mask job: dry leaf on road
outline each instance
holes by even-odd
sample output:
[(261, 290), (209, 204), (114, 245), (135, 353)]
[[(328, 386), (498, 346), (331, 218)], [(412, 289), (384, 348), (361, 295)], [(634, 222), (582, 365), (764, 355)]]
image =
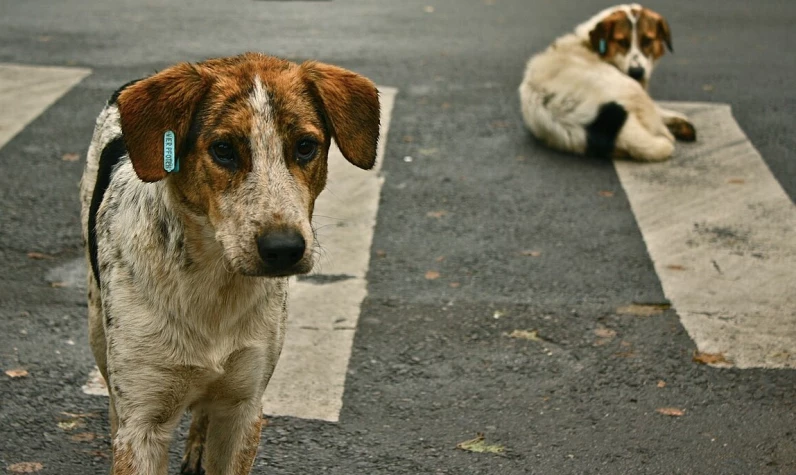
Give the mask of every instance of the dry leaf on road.
[(644, 317), (661, 314), (665, 310), (670, 308), (671, 304), (633, 304), (617, 308), (616, 313), (622, 315), (632, 315)]
[(723, 353), (706, 353), (695, 351), (692, 358), (693, 361), (700, 364), (731, 364), (730, 360), (727, 360)]
[(12, 378), (19, 378), (26, 377), (30, 374), (29, 373), (28, 371), (22, 368), (16, 368), (14, 369), (6, 370), (5, 373), (8, 376)]
[(616, 335), (616, 331), (613, 330), (608, 328), (602, 327), (594, 329), (594, 333), (595, 335), (600, 338), (614, 338)]
[(461, 283), (459, 282), (450, 282), (449, 285), (452, 288), (457, 288), (461, 286)]
[(667, 265), (666, 268), (672, 270), (682, 271), (686, 270), (686, 267), (681, 265), (675, 264), (671, 264), (673, 265)]
[(659, 380), (657, 383), (657, 387), (660, 388), (664, 388), (666, 386), (666, 382), (662, 380)]
[(441, 274), (436, 271), (430, 270), (425, 273), (425, 278), (428, 280), (434, 280), (439, 278)]
[(613, 191), (603, 190), (601, 191), (599, 191), (598, 194), (603, 197), (612, 197), (614, 196), (614, 192)]
[(46, 254), (38, 252), (28, 252), (27, 255), (28, 258), (36, 260), (51, 259), (53, 259), (53, 256)]
[(75, 162), (79, 160), (80, 159), (80, 155), (76, 153), (67, 153), (63, 155), (62, 156), (62, 160), (68, 162)]
[(680, 409), (672, 407), (662, 407), (655, 410), (660, 414), (668, 416), (677, 417), (684, 416), (685, 410)]
[(522, 256), (539, 257), (541, 254), (541, 252), (537, 250), (524, 250), (519, 252)]
[(62, 421), (57, 423), (58, 427), (63, 430), (66, 431), (70, 431), (78, 427), (82, 426), (82, 422), (77, 419), (71, 419), (73, 420)]
[(446, 215), (449, 212), (442, 210), (438, 210), (440, 211), (431, 211), (427, 212), (427, 217), (439, 219)]
[(511, 334), (507, 335), (512, 338), (529, 340), (532, 341), (542, 341), (542, 339), (539, 335), (537, 330), (523, 330), (515, 329)]
[(43, 465), (38, 462), (20, 462), (8, 466), (8, 470), (12, 473), (34, 473), (39, 471), (43, 469)]
[(500, 454), (504, 452), (505, 448), (501, 445), (486, 444), (484, 434), (482, 433), (478, 433), (476, 438), (462, 442), (456, 445), (457, 449), (480, 453), (489, 453)]
[(97, 435), (93, 433), (89, 432), (74, 434), (69, 439), (75, 442), (85, 442), (92, 441), (97, 438)]

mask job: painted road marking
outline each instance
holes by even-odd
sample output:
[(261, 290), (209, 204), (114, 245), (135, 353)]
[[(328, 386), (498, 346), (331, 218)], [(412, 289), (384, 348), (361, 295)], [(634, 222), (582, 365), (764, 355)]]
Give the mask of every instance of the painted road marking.
[(351, 350), (362, 303), (367, 293), (366, 275), (369, 265), (372, 242), (383, 178), (378, 174), (382, 165), (396, 89), (380, 88), (381, 112), (381, 130), (376, 164), (373, 170), (363, 171), (349, 164), (335, 146), (330, 150), (328, 185), (316, 203), (315, 217), (318, 239), (324, 250), (312, 277), (291, 282), (287, 336), (281, 357), (263, 398), (265, 414), (334, 421), (338, 420)]
[[(362, 303), (367, 293), (366, 274), (369, 266), (371, 246), (383, 178), (378, 174), (382, 164), (396, 88), (380, 88), (381, 110), (381, 133), (376, 164), (373, 170), (364, 171), (350, 165), (334, 145), (330, 151), (328, 184), (316, 203), (314, 220), (318, 238), (324, 250), (312, 276), (291, 280), (288, 327), (283, 351), (263, 399), (265, 414), (331, 421), (338, 421), (351, 349)], [(52, 270), (47, 276), (47, 280), (64, 282), (71, 287), (85, 288), (86, 267), (82, 258)], [(87, 394), (107, 396), (107, 390), (99, 371), (94, 369), (82, 389)]]
[(91, 73), (90, 69), (57, 67), (26, 66), (13, 64), (0, 63), (0, 108), (3, 112), (0, 116), (0, 148), (9, 141), (29, 123), (41, 114), (47, 108), (84, 78)]
[(690, 336), (701, 352), (722, 353), (735, 367), (796, 368), (796, 212), (796, 208), (734, 119), (729, 105), (702, 103), (670, 103), (663, 106), (688, 114), (696, 125), (699, 140), (693, 144), (679, 145), (673, 160), (652, 164), (616, 160), (615, 166), (628, 197), (666, 295), (673, 304)]

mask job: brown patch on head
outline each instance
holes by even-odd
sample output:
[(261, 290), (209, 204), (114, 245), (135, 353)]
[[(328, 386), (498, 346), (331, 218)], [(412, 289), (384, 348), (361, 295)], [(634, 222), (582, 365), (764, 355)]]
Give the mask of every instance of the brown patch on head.
[(670, 27), (667, 22), (660, 14), (648, 9), (642, 9), (638, 18), (637, 25), (638, 45), (644, 55), (651, 58), (656, 59), (660, 58), (665, 52), (665, 47), (672, 51), (672, 44)]
[(140, 179), (146, 182), (158, 181), (167, 175), (163, 167), (163, 136), (166, 131), (171, 130), (175, 133), (177, 156), (185, 152), (185, 141), (195, 109), (210, 83), (191, 64), (181, 63), (144, 80), (131, 85), (122, 91), (117, 100), (126, 147), (136, 173)]
[(619, 54), (626, 54), (631, 47), (633, 30), (631, 21), (626, 12), (622, 10), (618, 10), (605, 18), (596, 25), (589, 33), (590, 43), (594, 50), (604, 58), (611, 58)]

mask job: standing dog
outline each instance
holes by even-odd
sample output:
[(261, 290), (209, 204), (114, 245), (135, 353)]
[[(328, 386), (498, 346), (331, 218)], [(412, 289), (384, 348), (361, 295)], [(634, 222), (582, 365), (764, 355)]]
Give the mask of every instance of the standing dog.
[(145, 79), (128, 84), (114, 94), (98, 118), (81, 184), (82, 226), (89, 271), (88, 284), (89, 322), (92, 351), (109, 388), (113, 456), (113, 475), (165, 475), (171, 436), (184, 410), (191, 410), (193, 416), (181, 474), (236, 475), (249, 473), (260, 441), (261, 399), (279, 356), (285, 336), (287, 276), (309, 272), (313, 265), (315, 240), (311, 220), (315, 200), (325, 186), (329, 145), (333, 137), (348, 162), (365, 170), (374, 166), (379, 129), (378, 91), (368, 79), (340, 68), (316, 62), (298, 64), (250, 52), (237, 57), (210, 60), (196, 64), (179, 64)]
[(526, 125), (535, 136), (550, 147), (565, 151), (598, 156), (629, 157), (639, 160), (658, 161), (668, 159), (674, 150), (674, 140), (693, 141), (696, 137), (695, 128), (684, 115), (658, 107), (647, 93), (648, 82), (655, 65), (666, 49), (672, 50), (670, 27), (662, 16), (637, 4), (609, 7), (576, 28), (574, 32), (561, 37), (543, 52), (536, 55), (528, 62), (523, 81), (519, 88), (522, 113)]

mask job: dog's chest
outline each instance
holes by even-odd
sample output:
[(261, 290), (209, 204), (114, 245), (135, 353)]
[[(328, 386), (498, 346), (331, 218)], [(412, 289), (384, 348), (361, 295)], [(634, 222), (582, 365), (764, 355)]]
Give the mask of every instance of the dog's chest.
[[(99, 241), (99, 261), (102, 272), (102, 297), (107, 315), (106, 332), (118, 345), (150, 345), (152, 355), (161, 355), (173, 364), (205, 369), (221, 374), (230, 355), (244, 348), (260, 347), (267, 351), (282, 344), (286, 314), (287, 279), (248, 277), (229, 273), (222, 263), (220, 251), (212, 236), (190, 231), (172, 211), (168, 195), (158, 186), (139, 184), (134, 178), (128, 162), (117, 170), (117, 177), (110, 187), (98, 221)], [(125, 350), (141, 352), (132, 347)]]
[(216, 373), (222, 372), (228, 358), (237, 351), (246, 348), (260, 348), (265, 351), (282, 344), (286, 314), (285, 302), (287, 297), (286, 287), (276, 282), (248, 278), (256, 281), (256, 285), (241, 285), (238, 289), (222, 291), (219, 295), (210, 289), (197, 293), (183, 291), (179, 300), (173, 308), (163, 310), (177, 317), (162, 328), (163, 332), (171, 337), (162, 343), (169, 346), (179, 363), (189, 366), (201, 367)]

